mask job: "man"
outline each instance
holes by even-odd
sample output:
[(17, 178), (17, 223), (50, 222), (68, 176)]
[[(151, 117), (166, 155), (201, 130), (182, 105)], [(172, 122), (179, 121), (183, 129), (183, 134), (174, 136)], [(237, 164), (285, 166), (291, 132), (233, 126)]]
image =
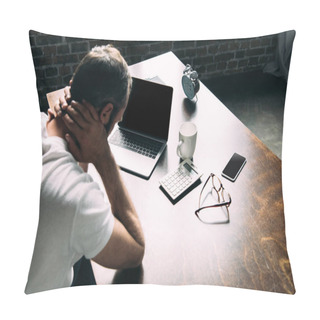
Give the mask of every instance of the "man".
[[(110, 46), (93, 48), (79, 65), (73, 77), (70, 90), (72, 101), (68, 106), (63, 98), (55, 109), (62, 109), (57, 113), (49, 110), (46, 126), (43, 130), (43, 165), (40, 201), (40, 216), (34, 251), (25, 292), (29, 293), (70, 286), (73, 279), (73, 265), (83, 256), (109, 268), (119, 269), (135, 267), (141, 264), (144, 253), (144, 238), (138, 216), (123, 182), (107, 141), (108, 136), (117, 122), (121, 120), (127, 104), (131, 87), (131, 80), (126, 63), (118, 51)], [(77, 163), (93, 163), (101, 177), (110, 203), (105, 202), (103, 193), (89, 175)]]

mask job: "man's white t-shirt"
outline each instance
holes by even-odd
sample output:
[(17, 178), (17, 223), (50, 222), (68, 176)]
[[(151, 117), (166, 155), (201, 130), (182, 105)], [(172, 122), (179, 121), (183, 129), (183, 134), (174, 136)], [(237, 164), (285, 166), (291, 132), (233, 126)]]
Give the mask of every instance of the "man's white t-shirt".
[(70, 286), (73, 279), (73, 266), (83, 255), (88, 259), (95, 257), (104, 247), (110, 238), (114, 227), (114, 217), (111, 212), (110, 204), (106, 203), (104, 195), (97, 183), (92, 180), (91, 176), (83, 171), (68, 150), (66, 141), (58, 137), (47, 137), (45, 124), (48, 117), (42, 112), (42, 174), (40, 200), (40, 211), (38, 228), (34, 250), (25, 292), (29, 293)]

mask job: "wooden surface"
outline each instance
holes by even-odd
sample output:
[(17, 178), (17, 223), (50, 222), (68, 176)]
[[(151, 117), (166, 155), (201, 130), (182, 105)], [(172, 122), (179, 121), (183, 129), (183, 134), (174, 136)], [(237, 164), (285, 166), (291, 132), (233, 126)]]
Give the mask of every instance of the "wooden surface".
[[(186, 99), (181, 86), (181, 77), (184, 66), (171, 52), (129, 67), (133, 76), (144, 78), (160, 77), (166, 84), (172, 86), (174, 90), (168, 146), (151, 177), (148, 181), (122, 171), (122, 175), (138, 212), (145, 235), (146, 249), (142, 267), (132, 270), (108, 270), (92, 262), (97, 284), (120, 283), (139, 283), (173, 285), (194, 284), (218, 285), (286, 293), (295, 292), (286, 246), (284, 212), (281, 177), (281, 161), (248, 129), (201, 83), (197, 104), (192, 104)], [(194, 161), (197, 167), (204, 172), (202, 183), (174, 206), (160, 190), (158, 181), (167, 173), (176, 168), (179, 162), (176, 152), (179, 125), (185, 121), (192, 121), (198, 126), (198, 135)], [(205, 225), (196, 218), (194, 212), (197, 208), (199, 194), (202, 186), (210, 172), (217, 174), (232, 198), (230, 209), (230, 223), (222, 225)], [(222, 170), (235, 151), (247, 158), (247, 163), (234, 183), (221, 177)], [(90, 172), (99, 182), (99, 177), (91, 165)]]

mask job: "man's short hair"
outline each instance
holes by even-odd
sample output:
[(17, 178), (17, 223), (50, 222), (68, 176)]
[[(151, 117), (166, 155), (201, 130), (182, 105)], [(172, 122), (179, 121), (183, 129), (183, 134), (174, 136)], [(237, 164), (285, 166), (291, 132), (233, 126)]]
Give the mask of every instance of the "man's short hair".
[(126, 62), (118, 50), (111, 45), (104, 46), (99, 46), (95, 47), (82, 59), (75, 72), (72, 79), (71, 90), (71, 96), (73, 100), (81, 102), (84, 99), (93, 105), (98, 112), (108, 103), (111, 102), (114, 106), (113, 114), (117, 113), (124, 105), (131, 88), (132, 80)]

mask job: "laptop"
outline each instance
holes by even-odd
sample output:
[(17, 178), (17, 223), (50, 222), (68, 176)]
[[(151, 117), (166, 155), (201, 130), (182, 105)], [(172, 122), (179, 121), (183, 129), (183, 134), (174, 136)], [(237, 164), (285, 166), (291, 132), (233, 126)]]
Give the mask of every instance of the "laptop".
[(133, 77), (132, 89), (126, 110), (124, 114), (123, 119), (116, 127), (109, 138), (109, 143), (117, 163), (122, 170), (136, 175), (146, 179), (149, 179), (161, 155), (165, 149), (168, 139), (173, 91), (172, 87), (156, 82)]

